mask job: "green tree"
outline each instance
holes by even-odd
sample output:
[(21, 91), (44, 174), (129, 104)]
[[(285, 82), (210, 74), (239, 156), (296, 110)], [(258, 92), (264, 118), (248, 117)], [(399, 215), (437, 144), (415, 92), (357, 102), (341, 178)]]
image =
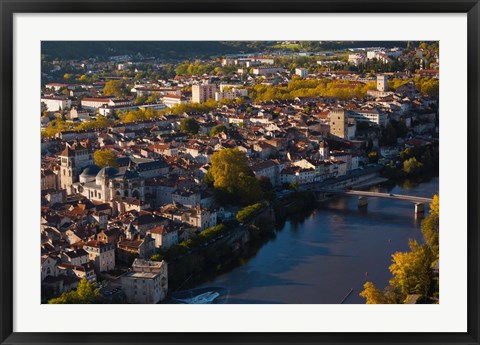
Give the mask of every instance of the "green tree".
[(98, 150), (94, 152), (94, 160), (96, 165), (100, 167), (107, 167), (105, 166), (117, 167), (118, 165), (115, 154), (111, 151), (107, 149), (102, 149), (104, 150)]
[(292, 181), (289, 185), (288, 187), (292, 190), (295, 191), (297, 191), (299, 187), (299, 185), (298, 181)]
[(261, 199), (262, 193), (260, 185), (258, 181), (255, 177), (252, 170), (249, 166), (246, 154), (236, 148), (232, 149), (227, 148), (214, 153), (211, 159), (211, 166), (207, 174), (206, 179), (212, 182), (218, 198), (224, 203), (230, 202), (235, 203), (239, 201), (246, 204), (251, 204)]
[(246, 207), (237, 212), (236, 216), (236, 220), (241, 223), (251, 219), (252, 218), (257, 215), (259, 211), (263, 209), (267, 206), (267, 202), (261, 202)]
[(191, 134), (189, 135), (197, 134), (199, 130), (199, 125), (197, 121), (192, 117), (188, 117), (181, 120), (180, 125), (180, 131), (184, 133)]
[(147, 98), (146, 103), (153, 103), (157, 102), (157, 101), (161, 96), (158, 92), (154, 92)]
[(77, 289), (63, 294), (57, 298), (50, 299), (47, 304), (94, 304), (103, 303), (104, 299), (100, 293), (98, 288), (96, 288), (85, 279), (82, 279), (79, 283)]
[(386, 127), (382, 127), (381, 132), (381, 141), (383, 145), (395, 145), (397, 142), (397, 133), (395, 128), (390, 122)]
[(146, 102), (148, 98), (148, 96), (147, 95), (143, 95), (141, 96), (137, 96), (135, 100), (135, 105), (141, 105), (145, 103), (146, 103)]
[(210, 136), (214, 136), (219, 133), (224, 132), (226, 131), (226, 127), (223, 125), (218, 125), (214, 127), (213, 127), (211, 131), (210, 132)]

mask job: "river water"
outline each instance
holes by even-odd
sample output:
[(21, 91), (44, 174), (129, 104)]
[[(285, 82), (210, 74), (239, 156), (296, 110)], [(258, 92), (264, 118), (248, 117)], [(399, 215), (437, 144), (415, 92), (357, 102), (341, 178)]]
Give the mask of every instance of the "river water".
[[(276, 237), (261, 247), (255, 255), (229, 272), (218, 276), (199, 287), (213, 286), (227, 289), (229, 293), (227, 303), (281, 303), (338, 304), (348, 295), (344, 303), (362, 303), (366, 301), (358, 295), (361, 291), (366, 280), (374, 282), (377, 286), (382, 288), (387, 285), (391, 275), (387, 267), (391, 264), (391, 255), (397, 251), (408, 251), (408, 238), (423, 242), (420, 226), (420, 220), (414, 216), (414, 203), (406, 201), (376, 198), (369, 198), (367, 210), (359, 210), (356, 196), (342, 196), (331, 199), (300, 220), (288, 220), (277, 232)], [(440, 189), (438, 177), (422, 183), (384, 184), (372, 187), (366, 190), (431, 197)]]

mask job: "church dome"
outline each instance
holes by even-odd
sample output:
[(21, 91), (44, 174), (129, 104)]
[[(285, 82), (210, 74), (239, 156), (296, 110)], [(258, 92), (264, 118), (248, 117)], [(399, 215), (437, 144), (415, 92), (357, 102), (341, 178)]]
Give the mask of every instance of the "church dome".
[(98, 166), (94, 165), (90, 165), (86, 167), (81, 174), (81, 176), (96, 176), (101, 169)]
[(118, 175), (118, 171), (116, 168), (109, 166), (108, 166), (101, 169), (96, 176), (96, 180), (97, 184), (101, 184), (102, 179), (108, 179), (113, 178), (117, 173)]
[(99, 167), (95, 165), (89, 165), (83, 170), (79, 177), (79, 179), (81, 183), (85, 183), (94, 181), (96, 176), (100, 170), (100, 167)]

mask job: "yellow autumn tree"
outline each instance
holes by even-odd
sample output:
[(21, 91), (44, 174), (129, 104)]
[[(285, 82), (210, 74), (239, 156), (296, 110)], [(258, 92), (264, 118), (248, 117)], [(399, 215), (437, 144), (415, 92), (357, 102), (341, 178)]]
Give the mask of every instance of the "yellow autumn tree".
[(431, 270), (431, 265), (434, 259), (432, 252), (427, 245), (420, 245), (414, 240), (409, 241), (410, 252), (397, 252), (392, 255), (393, 264), (388, 268), (394, 277), (390, 280), (390, 285), (397, 290), (401, 292), (404, 297), (410, 294), (420, 294), (427, 297), (430, 288), (432, 271)]
[(258, 201), (262, 197), (262, 193), (260, 185), (248, 163), (247, 155), (236, 148), (232, 149), (227, 148), (214, 153), (211, 159), (211, 165), (206, 177), (208, 182), (212, 182), (217, 193), (217, 197), (222, 201), (228, 203), (235, 203), (240, 201), (245, 204), (250, 204)]
[(94, 152), (94, 160), (96, 165), (100, 167), (105, 167), (109, 166), (113, 167), (117, 167), (118, 165), (115, 154), (111, 151), (107, 149), (102, 149), (104, 150), (98, 150)]
[(426, 243), (431, 249), (435, 256), (438, 258), (439, 252), (439, 195), (434, 195), (433, 199), (430, 205), (430, 214), (422, 221), (421, 228), (422, 233)]
[(359, 295), (362, 297), (366, 299), (366, 304), (385, 304), (386, 302), (385, 297), (381, 290), (380, 290), (371, 282), (366, 282), (364, 285), (364, 289)]

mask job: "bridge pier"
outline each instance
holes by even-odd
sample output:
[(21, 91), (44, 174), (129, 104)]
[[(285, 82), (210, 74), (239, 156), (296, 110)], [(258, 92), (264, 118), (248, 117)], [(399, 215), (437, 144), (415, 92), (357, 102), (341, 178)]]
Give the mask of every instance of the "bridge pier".
[(421, 203), (416, 203), (415, 206), (415, 214), (417, 214), (415, 215), (424, 214), (425, 210), (425, 204)]
[(368, 201), (367, 197), (361, 196), (359, 197), (358, 198), (358, 208), (363, 208), (367, 207), (368, 203)]

